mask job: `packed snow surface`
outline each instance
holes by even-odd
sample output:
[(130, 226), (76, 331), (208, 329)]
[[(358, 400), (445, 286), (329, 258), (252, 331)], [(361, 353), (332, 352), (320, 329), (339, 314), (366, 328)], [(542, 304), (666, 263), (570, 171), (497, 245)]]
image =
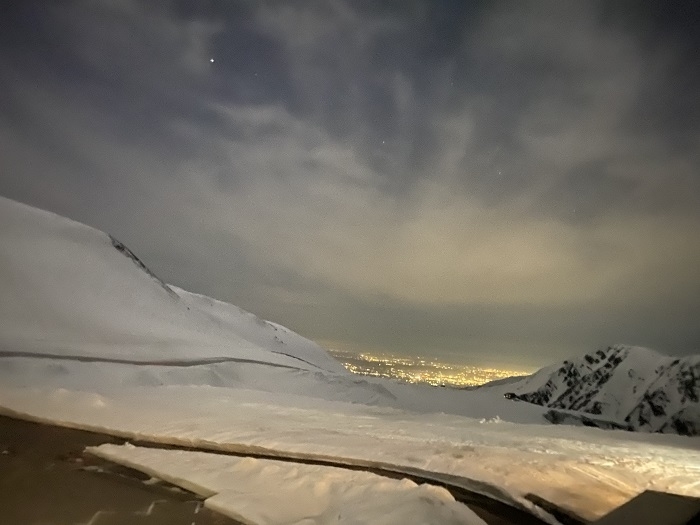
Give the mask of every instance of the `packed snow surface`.
[(311, 465), (261, 459), (230, 457), (201, 452), (166, 450), (105, 444), (88, 450), (92, 454), (145, 472), (152, 476), (187, 488), (205, 498), (206, 506), (247, 524), (266, 525), (300, 525), (345, 524), (404, 525), (410, 523), (429, 525), (486, 525), (470, 508), (457, 502), (446, 489), (427, 484), (419, 485), (409, 480), (395, 480), (369, 473), (325, 466)]
[[(691, 495), (700, 495), (700, 443), (697, 438), (549, 425), (543, 416), (550, 407), (504, 399), (502, 389), (514, 389), (514, 383), (469, 391), (407, 384), (351, 375), (315, 343), (236, 307), (165, 284), (123, 244), (106, 234), (57, 216), (0, 197), (0, 407), (10, 414), (152, 441), (297, 458), (318, 458), (339, 464), (380, 467), (469, 488), (551, 519), (525, 497), (532, 493), (589, 519), (599, 516), (647, 488)], [(416, 490), (425, 490), (438, 499), (438, 491), (414, 488), (390, 490), (386, 505), (414, 505)], [(338, 488), (328, 509), (353, 508), (356, 495)], [(202, 473), (183, 460), (175, 474), (186, 482), (202, 481)], [(255, 508), (244, 495), (219, 498), (237, 512)], [(597, 401), (608, 403), (615, 418), (629, 410), (601, 390)], [(519, 393), (538, 391), (550, 381), (536, 373)], [(358, 477), (358, 493), (375, 490), (377, 479)], [(299, 472), (299, 495), (315, 477)], [(262, 479), (254, 468), (246, 482), (252, 490)], [(693, 403), (680, 404), (685, 417), (693, 417)], [(635, 372), (646, 377), (647, 368), (634, 365)], [(302, 509), (311, 499), (293, 498)], [(610, 376), (609, 385), (628, 382)], [(646, 378), (633, 384), (647, 388)]]

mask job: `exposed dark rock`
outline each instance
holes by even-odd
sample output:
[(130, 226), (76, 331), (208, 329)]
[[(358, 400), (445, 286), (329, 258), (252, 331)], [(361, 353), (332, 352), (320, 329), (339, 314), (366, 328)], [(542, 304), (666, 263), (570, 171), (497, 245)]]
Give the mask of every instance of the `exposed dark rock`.
[[(618, 421), (619, 428), (657, 432), (671, 432), (687, 435), (700, 435), (700, 356), (673, 359), (645, 349), (616, 345), (552, 367), (547, 378), (545, 369), (514, 384), (513, 398), (559, 410), (572, 411), (603, 417), (608, 425), (610, 421)], [(549, 411), (552, 422), (560, 422), (560, 418)], [(578, 424), (589, 424), (590, 420), (580, 416)], [(571, 422), (571, 416), (566, 417), (567, 422)]]
[(172, 289), (152, 272), (131, 250), (113, 236), (109, 235), (109, 238), (114, 248), (130, 259), (143, 271), (150, 277), (156, 281), (170, 296), (176, 299), (179, 297)]

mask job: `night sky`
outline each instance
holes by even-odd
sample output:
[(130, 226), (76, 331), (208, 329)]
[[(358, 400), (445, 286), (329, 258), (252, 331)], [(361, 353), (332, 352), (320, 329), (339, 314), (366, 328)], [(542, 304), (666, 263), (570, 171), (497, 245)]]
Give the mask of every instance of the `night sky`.
[(291, 2), (98, 0), (19, 1), (0, 6), (0, 194), (90, 224), (119, 238), (165, 281), (233, 303), (283, 324), (332, 348), (440, 356), (473, 364), (540, 365), (617, 342), (647, 346), (678, 356), (700, 351), (700, 3), (694, 2), (479, 2), (345, 1)]

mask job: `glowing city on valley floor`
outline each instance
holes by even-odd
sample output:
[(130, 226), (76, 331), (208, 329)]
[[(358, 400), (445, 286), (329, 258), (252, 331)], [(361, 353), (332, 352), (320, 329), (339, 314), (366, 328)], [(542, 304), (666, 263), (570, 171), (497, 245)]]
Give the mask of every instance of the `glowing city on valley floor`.
[(466, 387), (481, 385), (491, 381), (525, 374), (521, 371), (518, 371), (462, 365), (438, 361), (417, 356), (373, 355), (369, 353), (356, 354), (335, 350), (330, 350), (331, 354), (343, 363), (346, 369), (355, 374), (396, 379), (409, 383), (425, 383), (435, 386)]

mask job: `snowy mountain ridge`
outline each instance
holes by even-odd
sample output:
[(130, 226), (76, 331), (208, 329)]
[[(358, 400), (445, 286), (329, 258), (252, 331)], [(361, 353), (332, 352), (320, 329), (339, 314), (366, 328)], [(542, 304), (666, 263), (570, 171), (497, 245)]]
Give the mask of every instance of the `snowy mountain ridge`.
[(162, 281), (125, 245), (110, 235), (70, 219), (4, 198), (0, 198), (0, 347), (6, 352), (136, 361), (167, 361), (213, 359), (253, 361), (286, 367), (345, 374), (344, 367), (315, 343), (281, 326), (264, 321), (238, 307), (200, 295), (190, 293)]
[[(622, 428), (652, 432), (675, 433), (686, 435), (700, 435), (700, 355), (677, 358), (662, 355), (647, 348), (622, 345), (616, 345), (541, 369), (536, 373), (506, 387), (519, 400), (555, 409), (549, 416), (557, 420), (557, 410), (583, 412), (617, 424)], [(562, 411), (558, 419), (568, 419), (570, 414), (565, 418)]]

